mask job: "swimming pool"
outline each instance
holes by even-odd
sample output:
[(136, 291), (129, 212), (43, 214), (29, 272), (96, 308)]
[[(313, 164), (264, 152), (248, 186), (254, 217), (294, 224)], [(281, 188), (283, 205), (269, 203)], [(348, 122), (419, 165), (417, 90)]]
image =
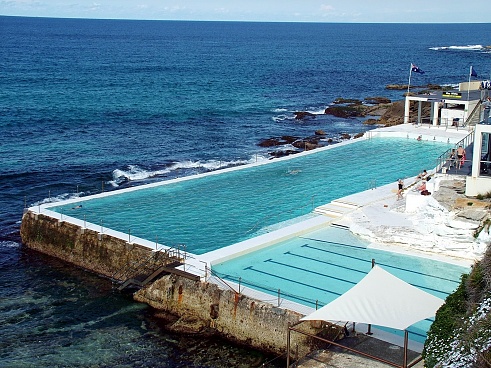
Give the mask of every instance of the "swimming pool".
[[(281, 297), (311, 307), (322, 307), (346, 292), (361, 280), (372, 268), (372, 259), (382, 268), (408, 283), (442, 299), (455, 290), (460, 282), (460, 276), (470, 270), (466, 267), (425, 258), (370, 248), (368, 243), (358, 238), (348, 230), (332, 226), (327, 228), (311, 232), (305, 235), (281, 242), (267, 248), (212, 266), (213, 273), (224, 279), (238, 283), (243, 287), (247, 287), (274, 295), (279, 292)], [(433, 319), (426, 319), (415, 324), (408, 329), (411, 340), (423, 342)], [(388, 330), (392, 333), (400, 333), (400, 331)]]
[(282, 160), (274, 160), (265, 165), (255, 165), (214, 175), (200, 175), (190, 180), (175, 181), (133, 191), (118, 193), (98, 198), (81, 198), (79, 202), (53, 206), (48, 209), (98, 225), (102, 223), (104, 227), (153, 241), (169, 246), (184, 244), (190, 253), (201, 254), (254, 237), (268, 226), (308, 214), (316, 207), (341, 197), (365, 190), (374, 183), (381, 185), (395, 182), (400, 177), (414, 176), (424, 168), (435, 167), (435, 159), (451, 145), (439, 142), (419, 142), (413, 139), (397, 138), (376, 138), (368, 140), (360, 140), (351, 144), (331, 146), (335, 149), (316, 150), (314, 154), (296, 156)]

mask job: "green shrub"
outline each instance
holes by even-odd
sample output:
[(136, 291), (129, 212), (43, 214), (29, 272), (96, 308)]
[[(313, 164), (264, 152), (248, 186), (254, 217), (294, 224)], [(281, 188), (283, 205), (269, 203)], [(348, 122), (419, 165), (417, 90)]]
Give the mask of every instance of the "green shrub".
[(467, 302), (466, 283), (468, 275), (463, 275), (459, 286), (455, 292), (447, 297), (444, 304), (440, 307), (436, 314), (435, 320), (428, 331), (426, 340), (422, 354), (425, 361), (425, 366), (431, 368), (436, 365), (440, 357), (450, 350), (450, 342), (454, 337), (456, 332), (462, 324), (462, 318), (466, 313)]

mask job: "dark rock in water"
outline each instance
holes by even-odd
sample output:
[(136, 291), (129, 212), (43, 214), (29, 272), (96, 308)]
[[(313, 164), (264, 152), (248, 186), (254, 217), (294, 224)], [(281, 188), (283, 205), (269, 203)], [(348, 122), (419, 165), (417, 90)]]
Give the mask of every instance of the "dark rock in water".
[(363, 124), (368, 125), (375, 125), (380, 124), (380, 121), (376, 119), (368, 119), (364, 121)]
[(294, 112), (296, 121), (297, 120), (303, 120), (309, 118), (315, 118), (316, 116), (315, 114), (308, 112), (302, 111), (298, 111), (300, 112)]
[(298, 153), (300, 151), (288, 150), (281, 150), (283, 151), (278, 151), (270, 152), (269, 155), (273, 157), (270, 158), (277, 158), (287, 156), (289, 155)]
[(369, 104), (376, 104), (374, 105), (381, 104), (388, 104), (392, 102), (389, 98), (377, 96), (378, 97), (369, 97), (365, 98), (365, 102)]
[(353, 137), (355, 139), (360, 138), (364, 136), (364, 133), (360, 133), (362, 132), (358, 133)]
[(290, 136), (282, 136), (281, 139), (281, 141), (285, 142), (285, 144), (291, 144), (297, 140), (298, 140), (298, 137)]
[(319, 147), (319, 142), (314, 140), (300, 140), (293, 143), (293, 146), (297, 148), (307, 150), (311, 150)]
[(266, 139), (262, 141), (258, 144), (260, 147), (272, 147), (284, 145), (289, 144), (291, 144), (297, 140), (298, 140), (298, 137), (290, 136), (283, 136), (280, 138), (274, 137)]
[(281, 144), (279, 140), (275, 138), (271, 138), (264, 140), (259, 143), (258, 145), (261, 147), (270, 147), (277, 146)]
[(344, 134), (341, 134), (341, 139), (347, 140), (351, 139), (351, 135), (346, 133), (342, 133)]
[(315, 135), (324, 136), (326, 135), (326, 132), (324, 130), (320, 129), (315, 131)]
[(361, 105), (362, 103), (362, 101), (357, 99), (356, 99), (336, 98), (333, 102), (335, 104), (344, 104), (357, 105)]
[(345, 118), (360, 117), (365, 116), (365, 110), (360, 106), (356, 107), (351, 105), (352, 106), (333, 106), (326, 108), (324, 113), (328, 115), (332, 115), (338, 117)]
[(392, 90), (407, 90), (408, 86), (409, 85), (399, 84), (390, 84), (385, 86), (385, 89)]

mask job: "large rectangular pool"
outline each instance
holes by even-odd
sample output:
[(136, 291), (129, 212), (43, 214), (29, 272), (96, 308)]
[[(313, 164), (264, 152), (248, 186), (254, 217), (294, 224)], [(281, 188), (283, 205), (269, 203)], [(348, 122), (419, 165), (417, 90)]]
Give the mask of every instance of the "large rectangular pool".
[[(332, 226), (303, 235), (219, 264), (214, 264), (212, 268), (215, 274), (224, 279), (240, 284), (242, 288), (250, 288), (274, 295), (280, 294), (282, 298), (312, 307), (322, 307), (346, 292), (360, 281), (371, 269), (373, 260), (378, 265), (395, 276), (422, 290), (438, 297), (444, 299), (458, 287), (461, 274), (469, 272), (468, 268), (460, 265), (442, 262), (434, 259), (375, 249), (367, 242), (353, 235), (349, 230)], [(425, 319), (408, 328), (411, 340), (423, 342), (433, 319)]]
[(309, 214), (313, 208), (344, 196), (366, 190), (369, 186), (395, 183), (398, 178), (414, 176), (424, 168), (430, 169), (436, 166), (435, 159), (451, 145), (439, 142), (420, 142), (414, 139), (396, 138), (359, 139), (351, 144), (338, 144), (325, 149), (316, 150), (314, 154), (300, 155), (271, 161), (267, 164), (247, 166), (214, 175), (199, 175), (190, 180), (178, 180), (132, 191), (113, 192), (103, 197), (82, 199), (78, 201), (53, 206), (48, 209), (97, 225), (101, 224), (105, 227), (169, 246), (184, 245), (188, 251), (198, 255), (249, 239), (261, 233), (267, 226)]

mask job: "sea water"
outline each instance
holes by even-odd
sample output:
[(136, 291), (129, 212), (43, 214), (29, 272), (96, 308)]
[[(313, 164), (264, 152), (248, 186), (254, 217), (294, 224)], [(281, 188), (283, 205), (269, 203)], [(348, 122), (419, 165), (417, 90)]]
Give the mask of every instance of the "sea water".
[(0, 17), (0, 256), (0, 320), (4, 321), (0, 335), (0, 365), (21, 367), (88, 366), (236, 367), (253, 353), (207, 339), (185, 340), (164, 334), (147, 308), (114, 292), (106, 281), (25, 248), (20, 242), (19, 229), (23, 208), (41, 203), (172, 178), (215, 168), (257, 161), (256, 157), (268, 159), (271, 149), (256, 146), (263, 139), (288, 135), (306, 137), (321, 129), (334, 139), (342, 133), (355, 134), (370, 129), (359, 120), (318, 115), (313, 119), (298, 121), (294, 119), (294, 111), (321, 112), (338, 97), (362, 99), (373, 96), (385, 96), (394, 100), (403, 99), (402, 91), (385, 90), (386, 84), (407, 84), (410, 63), (415, 63), (427, 73), (413, 76), (412, 85), (453, 84), (467, 80), (470, 65), (487, 78), (489, 74), (489, 24), (334, 24), (96, 20)]

